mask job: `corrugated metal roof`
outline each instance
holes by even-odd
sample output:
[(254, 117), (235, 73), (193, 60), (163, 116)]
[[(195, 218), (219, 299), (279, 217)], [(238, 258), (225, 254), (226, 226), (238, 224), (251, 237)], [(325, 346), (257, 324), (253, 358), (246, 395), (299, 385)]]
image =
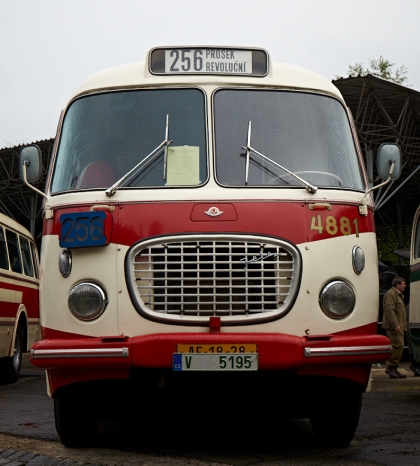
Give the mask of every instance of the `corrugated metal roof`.
[(27, 142), (14, 145), (10, 146), (0, 147), (0, 152), (4, 150), (19, 148), (23, 147), (27, 145), (33, 144), (37, 144), (52, 141), (50, 140), (54, 140), (54, 138), (49, 138), (45, 139), (42, 139), (31, 142)]
[[(34, 236), (36, 237), (40, 235), (42, 231), (42, 196), (37, 194), (23, 183), (19, 176), (19, 157), (20, 149), (29, 144), (23, 144), (0, 149), (0, 211), (18, 222), (31, 231), (31, 205), (33, 205), (36, 216)], [(43, 174), (41, 178), (35, 185), (39, 190), (44, 191), (46, 178), (54, 142), (54, 138), (35, 141), (41, 149), (42, 155)]]

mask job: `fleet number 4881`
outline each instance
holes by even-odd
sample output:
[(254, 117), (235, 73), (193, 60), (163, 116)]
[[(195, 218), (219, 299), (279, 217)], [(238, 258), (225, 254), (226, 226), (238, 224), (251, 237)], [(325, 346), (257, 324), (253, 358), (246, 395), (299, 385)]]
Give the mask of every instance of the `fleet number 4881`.
[(328, 234), (332, 235), (336, 235), (340, 231), (341, 234), (346, 236), (354, 233), (358, 238), (359, 234), (358, 220), (354, 219), (351, 223), (347, 217), (341, 217), (337, 219), (332, 216), (327, 216), (324, 223), (321, 215), (317, 215), (312, 217), (310, 230), (318, 231), (321, 235), (325, 229)]

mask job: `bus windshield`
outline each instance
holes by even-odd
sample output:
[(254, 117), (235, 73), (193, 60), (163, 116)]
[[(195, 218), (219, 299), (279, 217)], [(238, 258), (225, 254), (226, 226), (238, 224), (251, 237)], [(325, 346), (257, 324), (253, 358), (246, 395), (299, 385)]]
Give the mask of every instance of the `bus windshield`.
[[(221, 185), (229, 187), (258, 186), (287, 187), (303, 186), (300, 179), (319, 187), (337, 188), (364, 189), (361, 171), (347, 116), (343, 107), (337, 100), (326, 96), (300, 92), (244, 89), (238, 90), (224, 89), (216, 92), (214, 97), (216, 156), (216, 178)], [(250, 152), (249, 147), (255, 150)]]
[[(207, 178), (207, 161), (205, 103), (204, 94), (199, 89), (149, 89), (97, 94), (79, 98), (72, 103), (65, 116), (51, 188), (52, 193), (72, 190), (93, 189), (107, 189), (138, 165), (140, 166), (121, 185), (120, 189), (136, 187), (195, 186), (205, 182)], [(166, 137), (170, 142), (159, 151), (155, 151)], [(145, 164), (138, 164), (145, 159)]]

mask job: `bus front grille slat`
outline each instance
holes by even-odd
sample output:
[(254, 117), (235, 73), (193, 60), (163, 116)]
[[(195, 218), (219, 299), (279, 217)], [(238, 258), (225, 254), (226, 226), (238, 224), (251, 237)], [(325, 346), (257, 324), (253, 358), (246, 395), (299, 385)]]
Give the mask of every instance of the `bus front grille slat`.
[(289, 311), (297, 294), (301, 269), (300, 256), (296, 248), (285, 241), (264, 237), (245, 235), (184, 235), (147, 241), (138, 244), (129, 252), (128, 271), (130, 294), (137, 310), (150, 319), (199, 325), (203, 321), (208, 321), (209, 316), (220, 316), (224, 324), (231, 325), (256, 322), (262, 320), (279, 318)]

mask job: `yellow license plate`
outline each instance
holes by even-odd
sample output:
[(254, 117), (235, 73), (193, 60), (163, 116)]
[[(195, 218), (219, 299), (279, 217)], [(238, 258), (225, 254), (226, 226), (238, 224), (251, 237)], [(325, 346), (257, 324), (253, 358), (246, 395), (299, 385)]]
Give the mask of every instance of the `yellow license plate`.
[(232, 343), (230, 344), (216, 344), (218, 345), (210, 344), (177, 344), (177, 353), (257, 353), (257, 344), (238, 344)]

